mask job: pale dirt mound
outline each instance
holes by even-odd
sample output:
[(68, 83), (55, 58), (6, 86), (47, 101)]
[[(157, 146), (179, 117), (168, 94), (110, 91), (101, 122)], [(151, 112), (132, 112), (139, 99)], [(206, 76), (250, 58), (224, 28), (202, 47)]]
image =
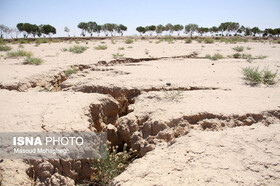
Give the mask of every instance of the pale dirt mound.
[(277, 124), (273, 124), (267, 127), (262, 124), (258, 124), (247, 127), (242, 127), (230, 128), (219, 132), (215, 131), (206, 132), (204, 131), (192, 131), (188, 134), (173, 141), (168, 145), (157, 146), (154, 150), (148, 153), (144, 157), (133, 162), (121, 175), (114, 179), (112, 185), (206, 185), (280, 185), (280, 136), (279, 132), (280, 128), (280, 123)]

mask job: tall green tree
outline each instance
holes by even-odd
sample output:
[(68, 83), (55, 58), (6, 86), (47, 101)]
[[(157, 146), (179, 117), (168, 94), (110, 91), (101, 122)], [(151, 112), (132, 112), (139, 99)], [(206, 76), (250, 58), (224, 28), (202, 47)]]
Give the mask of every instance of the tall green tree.
[(186, 34), (190, 34), (191, 38), (193, 34), (193, 33), (198, 31), (198, 25), (196, 24), (189, 24), (185, 26), (185, 32)]
[(82, 31), (81, 35), (84, 36), (86, 35), (86, 31), (88, 30), (88, 24), (84, 22), (80, 22), (77, 27), (81, 29)]
[(174, 31), (174, 26), (170, 23), (168, 23), (165, 27), (165, 31), (169, 31), (169, 35), (173, 35), (172, 34)]
[(253, 27), (251, 30), (253, 34), (253, 36), (256, 36), (256, 34), (260, 34), (261, 32), (261, 30), (257, 27)]
[(146, 30), (145, 27), (140, 26), (136, 28), (136, 31), (138, 31), (140, 35), (145, 34)]
[(176, 31), (179, 37), (181, 31), (182, 31), (184, 27), (182, 26), (184, 25), (177, 24), (176, 25), (175, 24), (173, 28), (174, 30), (175, 31)]
[(165, 27), (164, 26), (160, 24), (160, 26), (159, 24), (156, 28), (156, 31), (157, 35), (161, 35), (162, 33), (165, 29)]
[(120, 24), (118, 25), (117, 26), (117, 33), (118, 33), (122, 36), (123, 36), (123, 32), (126, 31), (127, 31), (127, 27), (121, 24)]
[(93, 34), (96, 30), (97, 23), (95, 22), (91, 22), (91, 21), (87, 23), (87, 26), (86, 31), (90, 34), (91, 38)]

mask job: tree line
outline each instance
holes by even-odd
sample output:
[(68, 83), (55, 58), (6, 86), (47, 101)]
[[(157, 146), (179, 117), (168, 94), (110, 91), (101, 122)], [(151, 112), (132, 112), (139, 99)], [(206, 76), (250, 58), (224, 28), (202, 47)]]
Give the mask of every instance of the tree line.
[(225, 22), (223, 23), (222, 23), (218, 26), (213, 26), (209, 28), (207, 27), (200, 27), (196, 24), (189, 24), (184, 26), (179, 24), (172, 25), (171, 23), (166, 24), (165, 26), (160, 24), (161, 25), (154, 26), (156, 25), (144, 26), (140, 26), (136, 28), (136, 31), (141, 35), (148, 33), (151, 35), (155, 32), (158, 35), (162, 35), (163, 32), (167, 32), (167, 34), (172, 35), (174, 31), (178, 33), (178, 37), (183, 30), (185, 34), (191, 35), (190, 36), (192, 37), (195, 32), (201, 36), (209, 34), (208, 33), (212, 36), (261, 36), (265, 37), (270, 36), (274, 37), (277, 36), (279, 37), (280, 33), (280, 28), (276, 28), (274, 29), (268, 28), (264, 30), (262, 30), (257, 27), (249, 28), (251, 27), (240, 26), (240, 24), (236, 22)]
[[(189, 24), (184, 26), (180, 24), (176, 24), (174, 25), (170, 23), (163, 25), (137, 26), (136, 31), (141, 35), (147, 34), (152, 36), (154, 33), (159, 36), (163, 34), (164, 32), (172, 36), (174, 32), (179, 36), (182, 32), (192, 37), (195, 33), (201, 36), (207, 35), (216, 36), (248, 36), (271, 37), (280, 37), (280, 28), (274, 28), (276, 29), (268, 28), (262, 30), (257, 27), (252, 28), (243, 26), (236, 22), (222, 22), (219, 26), (205, 27), (200, 27), (196, 24)], [(34, 37), (38, 36), (39, 37), (48, 35), (49, 36), (56, 34), (56, 28), (51, 25), (47, 24), (43, 24), (39, 25), (27, 23), (18, 23), (15, 28), (10, 28), (4, 25), (0, 25), (0, 34), (1, 38), (4, 38), (4, 33), (7, 39), (9, 35), (12, 39), (15, 33), (16, 39), (20, 33), (23, 33), (24, 38), (28, 38), (30, 34)], [(86, 36), (88, 33), (91, 37), (94, 34), (100, 35), (101, 32), (103, 32), (105, 36), (111, 35), (112, 36), (119, 34), (121, 37), (126, 30), (127, 32), (127, 27), (122, 24), (107, 23), (102, 25), (100, 25), (92, 21), (87, 22), (80, 22), (77, 26), (81, 31), (81, 36)], [(65, 26), (64, 31), (68, 33), (68, 37), (70, 37), (70, 29)]]

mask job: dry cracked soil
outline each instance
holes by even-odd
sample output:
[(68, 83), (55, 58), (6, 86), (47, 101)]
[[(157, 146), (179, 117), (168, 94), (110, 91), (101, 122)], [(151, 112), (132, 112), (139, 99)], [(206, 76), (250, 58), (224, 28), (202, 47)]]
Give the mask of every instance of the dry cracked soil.
[[(155, 40), (136, 40), (131, 44), (127, 44), (120, 38), (112, 42), (108, 39), (103, 41), (91, 40), (77, 44), (66, 41), (58, 43), (45, 43), (38, 46), (31, 44), (24, 44), (22, 50), (31, 51), (35, 57), (41, 57), (45, 62), (40, 65), (25, 65), (23, 57), (13, 58), (7, 57), (5, 52), (0, 52), (0, 114), (1, 132), (66, 132), (79, 131), (106, 132), (111, 143), (120, 147), (126, 144), (139, 153), (139, 158), (130, 164), (125, 171), (112, 180), (111, 185), (280, 185), (280, 90), (279, 83), (272, 86), (263, 85), (251, 86), (243, 79), (242, 68), (251, 67), (268, 68), (274, 72), (280, 70), (280, 45), (267, 42), (251, 42), (232, 44), (221, 43), (205, 44), (194, 41), (188, 45), (182, 40), (175, 40), (174, 43), (162, 42)], [(89, 178), (94, 172), (85, 160), (42, 160), (30, 161), (2, 159), (0, 165), (1, 179), (2, 185), (73, 185)], [(254, 59), (251, 63), (244, 59), (236, 59), (229, 57), (237, 52), (232, 49), (237, 46), (243, 46), (245, 50), (241, 53), (267, 57), (263, 59)], [(90, 47), (84, 53), (76, 54), (61, 50), (75, 45)], [(203, 57), (208, 54), (212, 55), (219, 52), (225, 58), (215, 61)], [(30, 177), (30, 164), (34, 167), (36, 181)], [(107, 45), (107, 50), (95, 50), (97, 45)], [(19, 49), (17, 44), (9, 44), (15, 52)], [(120, 59), (114, 59), (113, 54), (124, 54)], [(279, 73), (275, 79), (279, 81)]]

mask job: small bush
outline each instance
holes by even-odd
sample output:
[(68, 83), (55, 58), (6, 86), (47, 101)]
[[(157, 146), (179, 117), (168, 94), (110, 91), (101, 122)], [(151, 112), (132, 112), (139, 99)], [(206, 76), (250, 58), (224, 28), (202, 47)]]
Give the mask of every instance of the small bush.
[(105, 44), (105, 41), (102, 41), (99, 43), (104, 44)]
[(78, 70), (73, 68), (69, 69), (64, 71), (66, 77), (68, 77), (73, 74), (77, 73)]
[(254, 59), (263, 59), (267, 58), (267, 56), (261, 55), (259, 56), (255, 56)]
[(76, 46), (78, 45), (71, 47), (69, 50), (70, 52), (79, 54), (84, 52), (84, 51), (88, 49), (88, 47), (82, 46)]
[(161, 40), (157, 40), (159, 41), (155, 41), (155, 44), (158, 44), (162, 42)]
[(244, 79), (248, 81), (251, 85), (256, 85), (262, 83), (269, 85), (272, 85), (277, 83), (277, 81), (275, 79), (277, 75), (277, 71), (274, 73), (268, 70), (268, 68), (265, 68), (261, 71), (259, 71), (258, 67), (252, 68), (254, 67), (245, 67), (247, 68), (243, 68), (242, 70), (244, 77)]
[(17, 48), (23, 48), (25, 47), (21, 44), (17, 46), (19, 47)]
[(9, 46), (4, 45), (0, 45), (0, 51), (10, 51), (12, 48)]
[(133, 41), (132, 39), (126, 39), (125, 42), (126, 44), (130, 44), (134, 42)]
[(107, 46), (105, 45), (98, 45), (97, 47), (93, 47), (97, 50), (106, 50), (107, 48)]
[(68, 49), (66, 48), (62, 48), (61, 51), (64, 52), (68, 51)]
[(208, 59), (216, 61), (216, 60), (224, 58), (223, 57), (221, 54), (217, 53), (216, 53), (212, 56), (208, 54), (204, 57), (207, 58), (208, 58)]
[(25, 57), (24, 64), (39, 65), (43, 63), (43, 60), (39, 58), (31, 57), (30, 56), (26, 58)]
[(168, 42), (168, 44), (174, 44), (174, 37), (170, 36), (166, 36), (162, 39), (166, 42)]
[(112, 39), (111, 42), (112, 44), (116, 44), (115, 40)]
[(0, 45), (5, 45), (6, 44), (6, 40), (5, 42), (4, 40), (0, 38)]
[(28, 40), (23, 39), (19, 39), (18, 42), (21, 44), (26, 44), (31, 42)]
[(118, 50), (124, 50), (124, 47), (119, 47)]
[(171, 90), (173, 91), (166, 91), (165, 94), (165, 98), (167, 101), (176, 102), (178, 102), (181, 98), (182, 100), (183, 94), (182, 96), (182, 91), (177, 91)]
[(149, 50), (147, 49), (145, 49), (145, 54), (148, 55), (149, 54)]
[(38, 44), (44, 43), (48, 43), (48, 40), (45, 38), (39, 38), (35, 40), (35, 43)]
[(197, 39), (195, 40), (199, 43), (202, 43), (203, 39)]
[(251, 50), (253, 48), (249, 47), (246, 47), (247, 50)]
[(80, 42), (76, 40), (75, 41), (76, 44), (80, 44)]
[(117, 54), (112, 54), (113, 58), (119, 60), (119, 59), (123, 59), (124, 58), (124, 54), (116, 53)]
[[(89, 164), (94, 168), (95, 172), (95, 174), (91, 177), (93, 177), (94, 185), (100, 185), (102, 186), (109, 185), (113, 178), (117, 176), (122, 173), (125, 169), (137, 156), (136, 152), (131, 149), (126, 149), (128, 144), (124, 144), (123, 149), (123, 150), (119, 152), (117, 151), (118, 147), (119, 146), (113, 147), (107, 147), (107, 154), (106, 158), (93, 160)], [(110, 146), (110, 144), (107, 145)]]
[(19, 50), (15, 52), (9, 52), (7, 53), (7, 57), (21, 57), (25, 56), (29, 57), (33, 55), (32, 52), (22, 51), (24, 50)]
[(242, 55), (239, 53), (235, 53), (235, 55), (234, 53), (232, 57), (238, 59), (239, 57), (240, 59)]
[(250, 84), (254, 85), (256, 84), (260, 84), (262, 81), (262, 77), (261, 73), (258, 69), (258, 67), (255, 68), (251, 67), (245, 67), (247, 68), (243, 68), (242, 70), (244, 77), (244, 79), (250, 82)]
[(242, 52), (244, 49), (244, 47), (242, 46), (237, 46), (233, 48), (232, 49), (238, 52)]
[(187, 38), (186, 40), (185, 38), (185, 43), (192, 43), (192, 39), (191, 38)]
[(209, 44), (210, 44), (214, 43), (214, 39), (212, 38), (205, 38), (204, 41), (204, 43)]
[(134, 48), (132, 46), (128, 46), (127, 48)]
[(275, 79), (277, 75), (278, 72), (277, 71), (274, 73), (268, 70), (268, 68), (265, 68), (265, 70), (264, 68), (262, 72), (263, 76), (262, 75), (263, 82), (264, 84), (273, 85), (277, 83), (277, 81)]

